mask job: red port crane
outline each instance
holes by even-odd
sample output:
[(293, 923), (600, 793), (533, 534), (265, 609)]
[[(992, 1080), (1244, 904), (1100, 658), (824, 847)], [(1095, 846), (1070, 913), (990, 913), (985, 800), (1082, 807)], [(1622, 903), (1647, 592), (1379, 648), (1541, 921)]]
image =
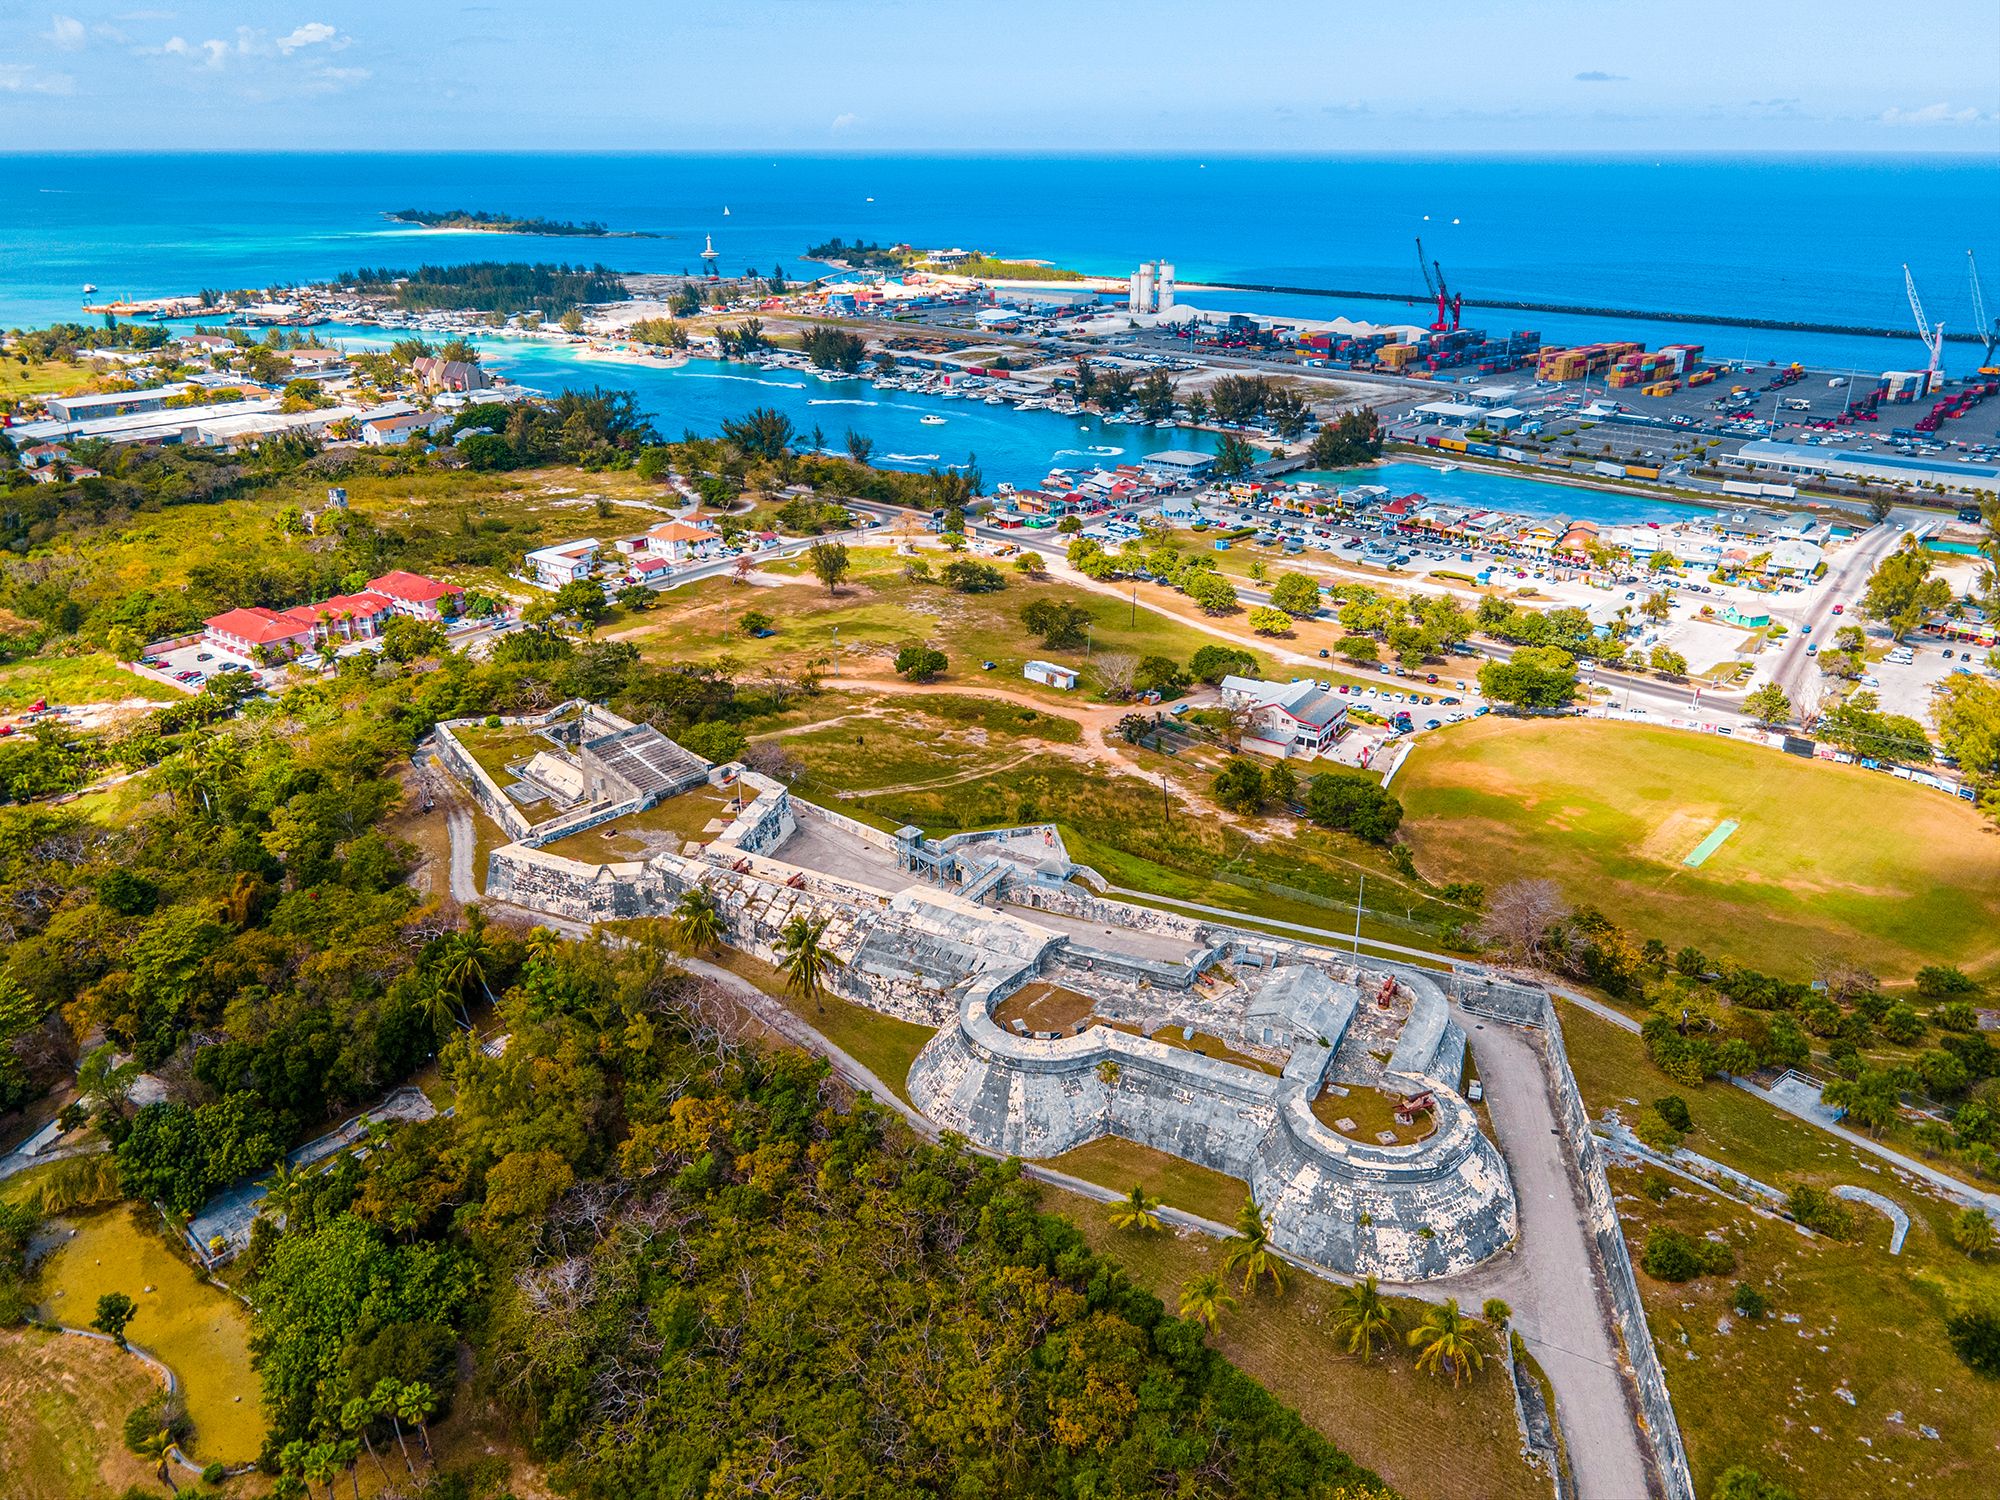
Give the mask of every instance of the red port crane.
[(1436, 312), (1429, 331), (1436, 332), (1458, 331), (1463, 296), (1450, 293), (1440, 263), (1427, 258), (1420, 237), (1416, 241), (1418, 262), (1430, 296), (1434, 299)]

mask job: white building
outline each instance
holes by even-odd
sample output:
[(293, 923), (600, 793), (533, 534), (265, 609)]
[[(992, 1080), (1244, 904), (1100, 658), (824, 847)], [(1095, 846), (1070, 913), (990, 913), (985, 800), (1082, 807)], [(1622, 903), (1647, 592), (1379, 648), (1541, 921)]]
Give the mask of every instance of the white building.
[(1148, 313), (1154, 311), (1155, 303), (1154, 268), (1152, 263), (1148, 262), (1140, 265), (1130, 278), (1128, 303), (1129, 311), (1137, 313)]
[(1247, 714), (1248, 730), (1243, 747), (1281, 757), (1315, 758), (1329, 750), (1347, 730), (1347, 703), (1341, 695), (1321, 689), (1311, 678), (1300, 678), (1284, 685), (1231, 675), (1224, 678), (1220, 686), (1224, 705)]
[(595, 569), (600, 547), (598, 539), (582, 539), (529, 552), (525, 559), (527, 574), (534, 581), (546, 587), (559, 588), (565, 584), (591, 576)]
[(1075, 669), (1037, 659), (1026, 662), (1023, 669), (1024, 678), (1066, 691), (1074, 690), (1078, 682), (1079, 674)]

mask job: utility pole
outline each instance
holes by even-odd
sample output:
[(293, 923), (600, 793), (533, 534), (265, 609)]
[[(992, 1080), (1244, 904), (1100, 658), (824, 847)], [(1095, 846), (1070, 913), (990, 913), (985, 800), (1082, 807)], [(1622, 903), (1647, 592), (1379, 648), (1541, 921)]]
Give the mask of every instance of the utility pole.
[(1171, 824), (1171, 810), (1167, 779), (1162, 769), (1160, 777), (1163, 801), (1163, 817), (1165, 822)]
[(1357, 896), (1353, 951), (1358, 958), (1360, 954), (1360, 934), (1363, 904), (1363, 899), (1365, 895), (1365, 873), (1359, 877)]

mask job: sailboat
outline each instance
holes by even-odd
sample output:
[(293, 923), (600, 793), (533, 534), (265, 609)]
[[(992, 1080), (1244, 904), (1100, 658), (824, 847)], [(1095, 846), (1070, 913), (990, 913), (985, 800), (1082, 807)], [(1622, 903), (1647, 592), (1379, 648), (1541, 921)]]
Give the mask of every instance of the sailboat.
[(731, 211), (726, 204), (722, 211), (723, 216), (729, 216)]

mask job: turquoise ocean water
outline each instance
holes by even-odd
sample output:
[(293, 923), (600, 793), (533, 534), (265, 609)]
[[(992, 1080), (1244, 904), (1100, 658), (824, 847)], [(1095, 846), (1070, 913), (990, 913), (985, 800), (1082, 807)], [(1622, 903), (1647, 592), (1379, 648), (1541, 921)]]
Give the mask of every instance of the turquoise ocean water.
[[(705, 236), (713, 235), (725, 271), (812, 271), (802, 252), (828, 236), (968, 246), (1049, 259), (1085, 272), (1122, 274), (1143, 257), (1173, 259), (1182, 279), (1390, 289), (1415, 288), (1417, 235), (1464, 295), (1900, 327), (1908, 321), (1901, 265), (1915, 269), (1931, 316), (1961, 330), (1971, 322), (1965, 249), (1987, 249), (2000, 301), (2000, 160), (1993, 158), (1121, 158), (392, 154), (381, 155), (0, 155), (0, 326), (22, 326), (77, 316), (87, 281), (103, 296), (141, 296), (320, 279), (357, 266), (488, 259), (599, 260), (618, 269), (676, 271), (695, 265)], [(828, 392), (734, 385), (727, 370), (652, 371), (518, 345), (494, 354), (527, 383), (624, 385), (636, 389), (667, 431), (704, 430), (759, 400), (835, 434), (851, 422), (877, 439), (878, 450), (960, 461), (975, 451), (990, 479), (1031, 480), (1079, 450), (1171, 446), (1172, 434), (945, 402), (945, 427), (918, 426), (916, 397), (840, 409), (811, 403), (878, 394), (849, 386)], [(1492, 333), (1531, 326), (1553, 341), (1616, 337), (1704, 342), (1715, 354), (1873, 371), (1922, 363), (1916, 337), (1894, 340), (1467, 310)], [(405, 207), (491, 209), (602, 222), (659, 237), (585, 240), (417, 232), (386, 223), (384, 212)], [(1419, 309), (1392, 302), (1197, 291), (1185, 301), (1308, 316), (1409, 321)], [(1977, 346), (1950, 345), (1947, 367), (1969, 367)]]

